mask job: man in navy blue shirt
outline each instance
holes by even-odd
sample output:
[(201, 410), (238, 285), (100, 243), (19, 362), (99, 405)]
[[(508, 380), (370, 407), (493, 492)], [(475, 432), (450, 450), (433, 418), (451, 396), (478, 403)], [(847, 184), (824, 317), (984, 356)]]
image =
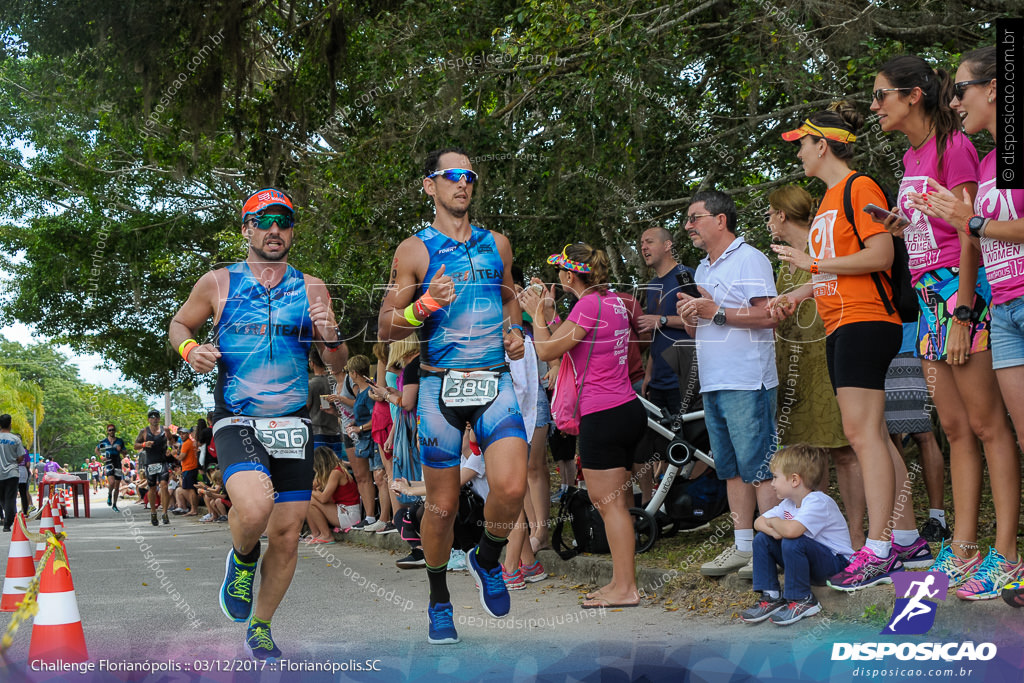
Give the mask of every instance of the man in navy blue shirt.
[[(671, 233), (663, 227), (653, 227), (642, 233), (640, 248), (644, 261), (655, 273), (646, 288), (645, 314), (639, 317), (638, 326), (641, 331), (650, 333), (652, 337), (643, 385), (643, 393), (648, 400), (673, 414), (679, 410), (682, 398), (678, 376), (662, 355), (678, 341), (691, 338), (683, 329), (682, 319), (676, 314), (676, 294), (680, 289), (675, 275), (684, 272), (694, 276), (694, 269), (678, 264), (672, 253), (673, 241)], [(648, 438), (642, 442), (636, 453), (634, 469), (638, 475), (644, 505), (651, 499), (653, 484), (653, 440)]]

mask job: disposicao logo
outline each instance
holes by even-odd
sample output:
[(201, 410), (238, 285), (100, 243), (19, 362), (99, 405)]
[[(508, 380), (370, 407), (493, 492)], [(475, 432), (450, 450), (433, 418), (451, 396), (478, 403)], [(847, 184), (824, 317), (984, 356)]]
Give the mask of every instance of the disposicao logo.
[(949, 584), (949, 577), (941, 572), (899, 572), (892, 576), (896, 597), (893, 613), (888, 624), (880, 633), (885, 634), (919, 635), (927, 633), (934, 624), (938, 604), (933, 600), (946, 600)]
[[(937, 608), (936, 600), (945, 601), (949, 585), (949, 577), (941, 572), (900, 572), (892, 575), (896, 598), (892, 614), (886, 627), (880, 633), (884, 635), (921, 635), (927, 633), (934, 625)], [(899, 660), (936, 661), (989, 661), (997, 655), (996, 644), (967, 642), (962, 643), (952, 642), (891, 643), (887, 642), (863, 643), (833, 643), (831, 660), (880, 660), (893, 655)]]

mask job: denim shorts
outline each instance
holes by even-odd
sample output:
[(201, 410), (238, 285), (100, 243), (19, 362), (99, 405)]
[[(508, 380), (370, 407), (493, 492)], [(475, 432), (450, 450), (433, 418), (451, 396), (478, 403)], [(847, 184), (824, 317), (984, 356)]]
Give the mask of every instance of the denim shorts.
[(375, 443), (374, 443), (369, 435), (364, 433), (356, 443), (355, 450), (355, 456), (361, 459), (368, 460), (369, 468), (371, 472), (383, 469), (381, 457)]
[(993, 305), (991, 309), (992, 322), (991, 339), (992, 365), (994, 370), (1024, 365), (1024, 296), (1004, 303)]
[[(542, 385), (538, 385), (538, 394), (535, 424), (534, 429), (546, 427), (552, 422), (551, 416), (550, 403), (546, 390)], [(532, 432), (529, 436), (532, 438)]]
[(775, 446), (777, 388), (763, 388), (756, 390), (721, 390), (703, 393), (706, 424), (717, 475), (720, 480), (727, 480), (739, 476), (746, 484), (773, 479), (769, 466)]

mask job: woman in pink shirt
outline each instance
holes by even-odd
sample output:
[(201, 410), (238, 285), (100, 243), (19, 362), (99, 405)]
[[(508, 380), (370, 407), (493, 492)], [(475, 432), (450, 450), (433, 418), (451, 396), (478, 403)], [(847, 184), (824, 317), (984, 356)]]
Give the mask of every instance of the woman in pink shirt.
[(522, 307), (534, 320), (535, 347), (540, 360), (551, 361), (568, 354), (576, 368), (579, 397), (580, 422), (579, 451), (589, 495), (604, 523), (613, 561), (613, 577), (609, 584), (588, 595), (584, 608), (637, 606), (641, 600), (636, 586), (634, 565), (635, 533), (628, 509), (632, 501), (631, 473), (633, 452), (646, 427), (647, 415), (629, 380), (627, 357), (630, 327), (626, 306), (616, 294), (608, 290), (608, 259), (605, 252), (578, 242), (549, 257), (548, 263), (557, 266), (559, 282), (564, 290), (576, 296), (578, 300), (564, 322), (552, 330), (550, 309), (531, 285), (520, 296)]
[[(992, 293), (991, 360), (1002, 394), (1020, 441), (1024, 446), (1024, 245), (1024, 190), (999, 189), (997, 181), (997, 149), (993, 149), (980, 163), (977, 195), (973, 202), (967, 201), (962, 193), (950, 192), (934, 181), (930, 183), (933, 193), (911, 193), (914, 208), (928, 215), (940, 218), (955, 227), (960, 235), (980, 248)], [(966, 133), (971, 134), (986, 130), (996, 139), (997, 125), (997, 79), (996, 48), (986, 47), (965, 54), (956, 75), (955, 91), (950, 105), (959, 116)], [(999, 489), (1011, 497), (1012, 521), (1011, 532), (1015, 530), (1021, 487), (1017, 456), (1015, 450), (1009, 467), (999, 473), (989, 468), (995, 498), (997, 476), (1003, 478)], [(1018, 575), (1008, 581), (1002, 592), (1003, 599), (1015, 607), (1024, 606), (1024, 592)], [(991, 592), (998, 596), (1001, 587), (997, 581)], [(999, 416), (1005, 414), (1000, 404)]]
[[(918, 331), (918, 347), (931, 394), (950, 445), (950, 464), (955, 520), (952, 543), (943, 545), (930, 570), (946, 572), (961, 599), (976, 600), (998, 597), (1001, 586), (1014, 579), (1024, 567), (1017, 556), (1016, 537), (1020, 500), (1020, 479), (1017, 452), (993, 369), (989, 344), (991, 291), (980, 263), (979, 248), (942, 217), (927, 215), (913, 206), (911, 194), (927, 191), (930, 181), (952, 189), (954, 196), (975, 196), (978, 186), (977, 152), (961, 130), (959, 116), (948, 106), (954, 95), (953, 82), (943, 70), (933, 70), (920, 56), (900, 56), (887, 61), (875, 78), (872, 111), (877, 112), (882, 130), (904, 132), (911, 146), (904, 156), (905, 171), (901, 181), (898, 211), (911, 222), (903, 231), (910, 257), (910, 269), (921, 309)], [(977, 439), (981, 438), (990, 475), (996, 518), (996, 544), (986, 556), (976, 545), (982, 482), (982, 459)]]

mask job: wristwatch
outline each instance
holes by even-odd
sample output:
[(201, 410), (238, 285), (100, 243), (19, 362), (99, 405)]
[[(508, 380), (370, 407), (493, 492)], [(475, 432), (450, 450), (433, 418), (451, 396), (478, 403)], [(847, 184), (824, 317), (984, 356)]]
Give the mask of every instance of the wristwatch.
[(663, 327), (667, 325), (667, 320), (668, 322), (667, 316), (662, 315), (659, 320), (659, 327)]
[(726, 318), (725, 307), (721, 306), (716, 313), (712, 319), (712, 321), (715, 325), (722, 326), (726, 325)]
[(984, 234), (984, 230), (987, 224), (990, 219), (985, 218), (979, 215), (975, 215), (970, 218), (967, 225), (968, 231), (969, 234), (974, 237), (982, 237)]
[(332, 342), (324, 341), (324, 346), (329, 349), (334, 350), (340, 347), (343, 343), (341, 334), (340, 330), (336, 325), (335, 330), (337, 336), (337, 340)]
[(958, 320), (962, 322), (969, 322), (973, 314), (971, 308), (966, 305), (958, 305), (953, 312), (953, 316)]

